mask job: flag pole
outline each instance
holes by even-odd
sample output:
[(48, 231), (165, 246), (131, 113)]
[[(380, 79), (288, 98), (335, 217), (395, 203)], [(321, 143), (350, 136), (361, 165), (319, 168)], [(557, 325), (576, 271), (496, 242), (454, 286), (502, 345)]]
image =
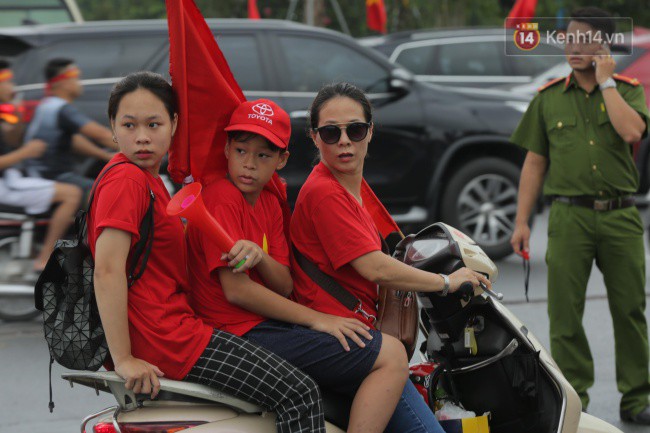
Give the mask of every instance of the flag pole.
[(338, 1), (336, 0), (330, 0), (330, 3), (332, 6), (339, 22), (344, 33), (350, 36), (351, 36), (351, 33), (341, 8)]

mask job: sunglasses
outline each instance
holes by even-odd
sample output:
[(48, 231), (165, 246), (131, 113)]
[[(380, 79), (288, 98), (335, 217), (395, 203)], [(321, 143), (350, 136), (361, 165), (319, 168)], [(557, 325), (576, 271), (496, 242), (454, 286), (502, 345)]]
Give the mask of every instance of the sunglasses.
[(345, 126), (341, 126), (333, 124), (322, 126), (317, 128), (313, 128), (313, 131), (319, 134), (322, 141), (327, 144), (336, 144), (340, 139), (343, 130), (344, 128), (349, 139), (354, 142), (358, 142), (366, 138), (370, 127), (372, 123), (360, 122), (352, 122)]

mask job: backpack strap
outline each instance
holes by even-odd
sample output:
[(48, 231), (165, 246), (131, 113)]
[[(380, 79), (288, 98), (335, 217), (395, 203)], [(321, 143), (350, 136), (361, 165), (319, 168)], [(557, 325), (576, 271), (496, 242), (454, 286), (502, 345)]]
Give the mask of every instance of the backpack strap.
[[(146, 265), (149, 257), (153, 242), (154, 230), (154, 205), (155, 195), (147, 183), (150, 196), (150, 200), (148, 209), (142, 221), (139, 229), (140, 237), (138, 241), (134, 246), (134, 250), (132, 256), (132, 260), (127, 277), (128, 286), (131, 287), (143, 274), (146, 269)], [(127, 163), (137, 165), (129, 161), (120, 161), (106, 168), (100, 175), (93, 186), (88, 203), (86, 211), (79, 211), (83, 215), (78, 215), (76, 223), (78, 227), (79, 242), (84, 242), (87, 237), (87, 215), (89, 214), (93, 199), (94, 199), (95, 191), (101, 180), (109, 170), (118, 165)], [(136, 274), (136, 269), (140, 260), (143, 255), (139, 271)]]
[[(134, 248), (134, 252), (132, 258), (132, 263), (129, 269), (128, 278), (128, 283), (129, 287), (135, 283), (144, 273), (151, 250), (153, 242), (154, 228), (154, 220), (153, 216), (154, 210), (154, 202), (155, 196), (152, 190), (149, 188), (150, 197), (150, 201), (148, 210), (140, 225), (140, 237)], [(139, 271), (135, 274), (136, 267), (141, 256), (142, 256), (141, 265)]]

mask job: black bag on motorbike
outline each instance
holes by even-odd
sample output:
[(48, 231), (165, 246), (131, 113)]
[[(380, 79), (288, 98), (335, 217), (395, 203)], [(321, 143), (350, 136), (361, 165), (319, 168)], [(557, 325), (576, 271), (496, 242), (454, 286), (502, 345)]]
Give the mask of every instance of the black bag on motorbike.
[[(50, 412), (53, 407), (51, 391), (51, 372), (52, 364), (55, 360), (64, 367), (75, 370), (86, 370), (97, 371), (103, 364), (109, 352), (95, 297), (93, 284), (94, 264), (90, 249), (87, 244), (87, 218), (94, 196), (95, 188), (103, 176), (112, 168), (126, 162), (119, 162), (105, 169), (96, 182), (89, 199), (87, 210), (80, 211), (77, 215), (75, 223), (76, 238), (71, 240), (58, 240), (45, 268), (35, 285), (35, 307), (43, 312), (45, 338), (50, 352)], [(128, 271), (128, 283), (130, 287), (144, 273), (153, 238), (153, 217), (154, 195), (150, 188), (150, 201), (148, 210), (140, 226), (140, 238), (135, 245)], [(140, 270), (135, 271), (142, 256)]]

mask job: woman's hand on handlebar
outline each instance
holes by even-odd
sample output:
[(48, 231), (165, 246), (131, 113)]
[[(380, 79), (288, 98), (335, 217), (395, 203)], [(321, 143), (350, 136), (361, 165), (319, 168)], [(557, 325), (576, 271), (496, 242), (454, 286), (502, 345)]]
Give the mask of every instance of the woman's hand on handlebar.
[(329, 334), (338, 339), (345, 351), (349, 351), (350, 349), (346, 336), (362, 348), (366, 346), (359, 336), (361, 336), (369, 340), (373, 338), (369, 331), (369, 326), (356, 319), (337, 316), (327, 314), (319, 313), (318, 319), (310, 326), (310, 329)]
[(131, 356), (119, 362), (115, 362), (115, 372), (122, 378), (126, 380), (125, 387), (128, 389), (132, 389), (135, 394), (151, 394), (152, 399), (156, 397), (160, 389), (160, 383), (158, 378), (165, 375), (158, 367), (143, 360)]
[(450, 292), (456, 292), (460, 288), (463, 283), (467, 282), (471, 283), (474, 289), (478, 288), (482, 284), (489, 290), (491, 290), (491, 283), (488, 278), (483, 275), (468, 268), (464, 268), (466, 267), (460, 269), (449, 275), (450, 285)]

